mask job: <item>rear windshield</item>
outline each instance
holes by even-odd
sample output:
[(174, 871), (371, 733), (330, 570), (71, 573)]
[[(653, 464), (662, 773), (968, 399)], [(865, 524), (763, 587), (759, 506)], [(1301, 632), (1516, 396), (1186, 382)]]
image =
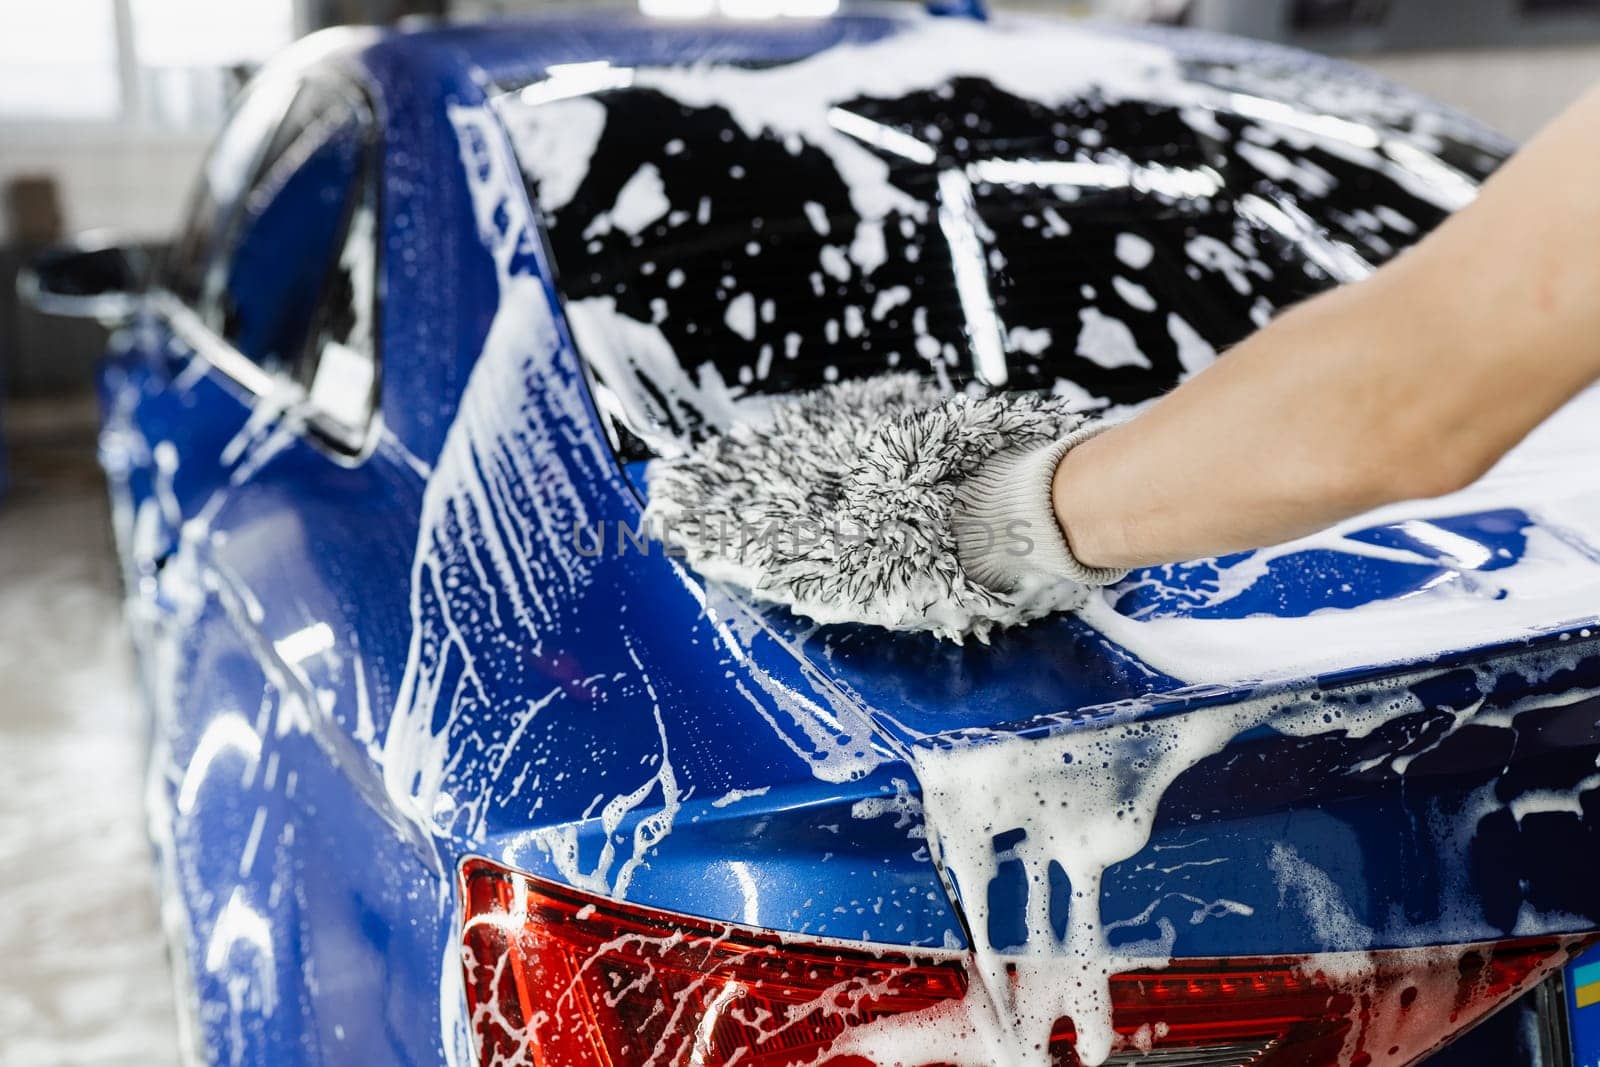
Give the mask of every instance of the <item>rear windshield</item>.
[[(1336, 282), (1360, 277), (1421, 235), (1462, 199), (1495, 159), (1442, 138), (1335, 121), (1322, 130), (1290, 105), (1224, 85), (1216, 70), (1167, 70), (1146, 94), (1104, 88), (1081, 72), (1082, 37), (1061, 50), (1059, 85), (1032, 69), (1024, 92), (1016, 75), (925, 72), (887, 78), (878, 66), (904, 58), (916, 41), (893, 41), (768, 69), (722, 65), (635, 70), (581, 63), (504, 98), (502, 112), (545, 228), (569, 322), (625, 459), (677, 453), (764, 397), (897, 369), (919, 371), (952, 388), (1035, 388), (1070, 397), (1086, 411), (1136, 404), (1169, 389), (1287, 305)], [(1101, 66), (1151, 61), (1148, 47), (1098, 42)]]

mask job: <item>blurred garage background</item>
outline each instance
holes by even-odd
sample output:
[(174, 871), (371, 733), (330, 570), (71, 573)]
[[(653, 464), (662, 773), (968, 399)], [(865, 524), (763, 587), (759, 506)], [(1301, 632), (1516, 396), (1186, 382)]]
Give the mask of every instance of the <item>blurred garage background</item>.
[[(175, 1060), (175, 1022), (139, 812), (141, 722), (119, 620), (119, 597), (93, 448), (94, 410), (89, 391), (99, 327), (32, 311), (16, 298), (18, 269), (40, 249), (78, 231), (101, 230), (159, 247), (175, 231), (203, 151), (238, 88), (260, 62), (298, 36), (324, 26), (415, 18), (473, 18), (544, 6), (533, 0), (8, 0), (0, 6), (0, 767), (11, 778), (0, 802), (0, 975), (0, 1065), (165, 1064)], [(1455, 106), (1520, 140), (1600, 78), (1600, 0), (1012, 0), (995, 7), (1180, 24), (1280, 41), (1344, 56)], [(756, 18), (832, 7), (838, 0), (637, 0), (663, 18), (721, 13)]]

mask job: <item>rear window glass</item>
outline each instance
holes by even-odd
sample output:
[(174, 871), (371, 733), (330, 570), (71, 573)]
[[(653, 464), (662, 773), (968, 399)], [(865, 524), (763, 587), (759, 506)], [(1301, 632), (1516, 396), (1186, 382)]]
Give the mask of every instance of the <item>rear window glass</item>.
[[(769, 69), (710, 64), (689, 68), (614, 70), (597, 91), (565, 92), (559, 74), (504, 98), (502, 112), (545, 227), (569, 323), (627, 459), (674, 453), (721, 427), (761, 397), (899, 369), (918, 370), (953, 388), (1037, 388), (1072, 397), (1087, 411), (1136, 404), (1166, 391), (1290, 303), (1387, 260), (1459, 205), (1496, 158), (1433, 131), (1393, 128), (1394, 100), (1382, 100), (1383, 121), (1322, 121), (1252, 84), (1240, 89), (1220, 65), (1178, 64), (1150, 75), (1147, 93), (1082, 71), (1090, 48), (1093, 72), (1151, 63), (1149, 46), (1073, 34), (1032, 45), (1015, 35), (969, 65), (995, 73), (942, 73), (921, 33)], [(1053, 48), (1057, 84), (1025, 50)], [(1027, 76), (1004, 70), (1009, 49)]]

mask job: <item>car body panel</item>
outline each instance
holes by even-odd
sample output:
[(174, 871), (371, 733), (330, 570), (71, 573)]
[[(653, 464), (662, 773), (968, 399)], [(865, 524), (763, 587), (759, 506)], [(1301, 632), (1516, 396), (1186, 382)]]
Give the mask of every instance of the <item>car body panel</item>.
[[(195, 347), (182, 313), (157, 301), (113, 349), (104, 374), (107, 464), (157, 729), (150, 804), (170, 897), (166, 913), (194, 980), (200, 1053), (219, 1062), (332, 1063), (465, 1063), (455, 869), (472, 854), (635, 903), (801, 933), (902, 945), (967, 946), (967, 924), (933, 858), (919, 769), (931, 750), (1059, 737), (1132, 719), (1181, 720), (1251, 701), (1272, 707), (1175, 777), (1158, 801), (1150, 841), (1106, 873), (1105, 916), (1129, 942), (1155, 940), (1169, 956), (1277, 953), (1449, 943), (1511, 934), (1584, 931), (1600, 923), (1600, 898), (1581, 876), (1600, 821), (1582, 784), (1600, 748), (1600, 641), (1578, 631), (1515, 638), (1491, 649), (1212, 683), (1163, 670), (1079, 619), (1057, 618), (973, 648), (841, 627), (822, 631), (700, 579), (658, 549), (584, 553), (580, 526), (636, 527), (643, 501), (616, 457), (563, 314), (561, 294), (493, 94), (572, 62), (788, 61), (843, 42), (860, 46), (912, 31), (922, 19), (890, 15), (703, 31), (567, 16), (511, 26), (388, 34), (325, 46), (305, 69), (335, 68), (361, 80), (381, 118), (381, 419), (369, 452), (341, 457)], [(1145, 575), (1120, 588), (1111, 610), (1165, 617), (1211, 613), (1311, 617), (1329, 591), (1300, 579), (1334, 570), (1376, 605), (1470, 576), (1457, 557), (1412, 553), (1405, 563), (1374, 567), (1362, 556), (1287, 558), (1233, 605), (1194, 594), (1217, 574)], [(1524, 520), (1492, 509), (1443, 527), (1489, 554), (1479, 571), (1519, 553)], [(1026, 891), (1006, 867), (992, 882), (984, 942), (1015, 945)], [(1405, 700), (1369, 727), (1304, 728), (1305, 707), (1392, 702)], [(1417, 532), (1388, 522), (1356, 538), (1391, 542)], [(1333, 921), (1311, 899), (1328, 886), (1342, 903)]]

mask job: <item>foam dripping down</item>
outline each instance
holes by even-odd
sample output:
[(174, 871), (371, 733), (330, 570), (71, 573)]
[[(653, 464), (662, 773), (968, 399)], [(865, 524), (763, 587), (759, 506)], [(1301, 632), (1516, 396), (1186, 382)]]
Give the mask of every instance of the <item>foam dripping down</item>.
[[(963, 1050), (963, 1062), (995, 1064), (999, 1067), (1050, 1067), (1049, 1035), (1058, 1018), (1073, 1020), (1078, 1058), (1089, 1067), (1105, 1062), (1114, 1048), (1109, 978), (1128, 969), (1163, 965), (1162, 956), (1127, 956), (1111, 949), (1100, 911), (1101, 883), (1107, 869), (1136, 855), (1148, 842), (1159, 802), (1175, 778), (1271, 712), (1268, 704), (1247, 704), (1195, 714), (1063, 730), (1046, 738), (989, 737), (948, 748), (917, 748), (913, 759), (923, 788), (923, 804), (944, 865), (956, 884), (972, 931), (976, 970), (983, 994), (961, 1020), (949, 1012), (933, 1027)], [(1025, 946), (997, 948), (990, 943), (988, 889), (1003, 859), (1022, 863), (1028, 887)], [(1064, 937), (1057, 937), (1050, 915), (1052, 866), (1064, 873), (1072, 888), (1070, 915)], [(995, 846), (996, 835), (1021, 828), (1024, 838), (1002, 854)]]
[[(1104, 1063), (1120, 1047), (1112, 1013), (1111, 978), (1131, 970), (1165, 968), (1170, 962), (1171, 936), (1112, 947), (1101, 911), (1101, 887), (1107, 871), (1141, 852), (1149, 842), (1160, 801), (1179, 776), (1224, 749), (1240, 734), (1263, 725), (1297, 736), (1339, 729), (1360, 736), (1420, 707), (1413, 695), (1397, 686), (1378, 690), (1379, 699), (1295, 702), (1285, 694), (1151, 718), (1150, 709), (1134, 703), (1104, 710), (1101, 721), (1070, 721), (1044, 736), (989, 734), (963, 737), (950, 744), (916, 746), (911, 755), (921, 786), (929, 838), (959, 894), (971, 933), (975, 983), (964, 1002), (867, 1026), (846, 1035), (837, 1050), (863, 1055), (881, 1064), (918, 1064), (930, 1052), (962, 1067), (1051, 1067), (1050, 1036), (1059, 1019), (1071, 1019), (1078, 1061), (1088, 1067)], [(1004, 862), (1021, 863), (1027, 888), (1025, 944), (996, 946), (991, 942), (989, 891)], [(1050, 885), (1057, 870), (1071, 885), (1071, 902), (1064, 935), (1052, 919)], [(1021, 840), (1001, 850), (996, 838), (1021, 830)]]

